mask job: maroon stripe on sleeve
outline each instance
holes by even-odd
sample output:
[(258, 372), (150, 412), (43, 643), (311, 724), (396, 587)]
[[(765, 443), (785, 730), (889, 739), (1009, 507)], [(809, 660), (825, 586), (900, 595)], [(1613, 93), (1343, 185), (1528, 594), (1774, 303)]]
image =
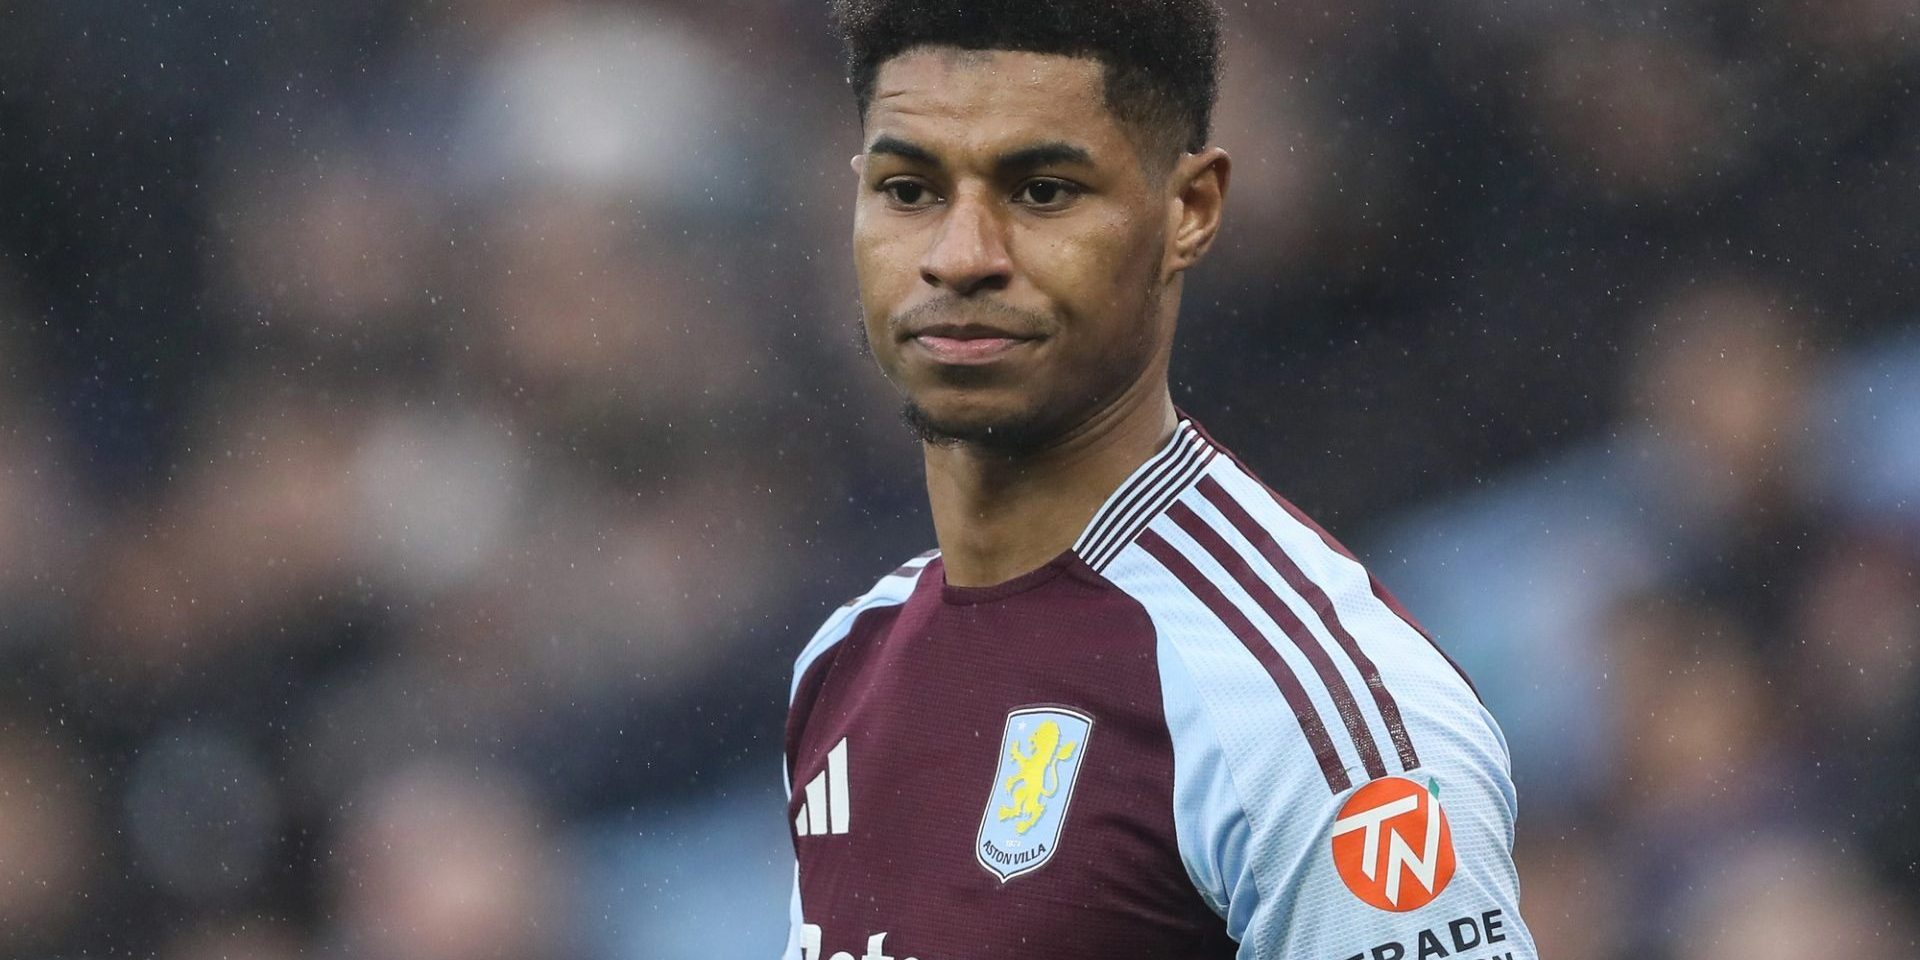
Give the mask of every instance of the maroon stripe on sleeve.
[(1170, 572), (1234, 634), (1266, 670), (1291, 708), (1331, 790), (1337, 794), (1349, 788), (1351, 783), (1328, 732), (1302, 685), (1276, 649), (1218, 588), (1173, 546), (1150, 528), (1142, 533), (1136, 543)]
[(1199, 493), (1224, 516), (1261, 554), (1281, 575), (1288, 585), (1308, 602), (1328, 631), (1359, 671), (1385, 723), (1404, 771), (1416, 768), (1419, 762), (1396, 702), (1386, 687), (1376, 666), (1341, 622), (1330, 598), (1284, 551), (1265, 528), (1260, 524), (1212, 477), (1206, 477), (1198, 486)]
[[(1270, 487), (1231, 450), (1219, 445), (1197, 421), (1190, 421), (1199, 435), (1224, 452), (1243, 474), (1260, 485), (1274, 501), (1304, 525), (1316, 532), (1329, 548), (1357, 563), (1359, 558), (1309, 516)], [(1370, 588), (1374, 595), (1398, 617), (1427, 641), (1455, 671), (1478, 699), (1479, 694), (1471, 678), (1446, 652), (1432, 636), (1369, 571)]]
[[(1478, 692), (1471, 678), (1446, 652), (1435, 639), (1369, 571), (1368, 575), (1371, 592), (1393, 613), (1426, 640), (1429, 644), (1454, 670), (1478, 699)], [(1314, 520), (1281, 495), (1262, 484), (1272, 498), (1291, 515), (1304, 525), (1315, 531), (1330, 548), (1350, 560), (1360, 563), (1356, 556)]]
[[(1368, 570), (1370, 591), (1392, 612), (1425, 640), (1453, 669), (1478, 699), (1479, 694), (1471, 678), (1434, 638)], [(1276, 503), (1303, 525), (1314, 531), (1328, 547), (1349, 560), (1361, 563), (1349, 549), (1309, 516), (1258, 478), (1246, 465), (1235, 457), (1234, 461), (1241, 471), (1260, 485)]]
[(1167, 511), (1170, 518), (1209, 553), (1280, 627), (1311, 664), (1329, 694), (1370, 778), (1385, 777), (1387, 773), (1372, 733), (1345, 679), (1318, 640), (1264, 579), (1257, 575), (1245, 559), (1205, 520), (1184, 503), (1176, 503)]
[[(1286, 498), (1267, 488), (1267, 492), (1273, 500), (1300, 523), (1316, 533), (1328, 547), (1347, 559), (1360, 563), (1359, 559), (1342, 543), (1311, 517)], [(1370, 590), (1394, 613), (1418, 633), (1432, 642), (1432, 637), (1369, 572)]]

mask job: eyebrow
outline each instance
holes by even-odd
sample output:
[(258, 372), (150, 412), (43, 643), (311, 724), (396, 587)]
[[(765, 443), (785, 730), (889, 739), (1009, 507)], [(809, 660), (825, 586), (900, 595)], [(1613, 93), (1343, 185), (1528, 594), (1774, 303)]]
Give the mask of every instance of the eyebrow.
[(1052, 141), (1023, 148), (998, 157), (994, 163), (996, 172), (1005, 175), (1051, 166), (1074, 165), (1092, 166), (1092, 156), (1086, 149), (1066, 142)]
[(890, 155), (897, 156), (912, 162), (930, 166), (939, 166), (939, 160), (931, 151), (919, 145), (888, 135), (881, 135), (865, 151), (870, 155)]
[[(1075, 165), (1092, 166), (1092, 154), (1085, 148), (1062, 141), (1049, 141), (1021, 148), (997, 157), (994, 162), (995, 173), (1004, 176), (1050, 166)], [(867, 149), (868, 155), (890, 155), (927, 166), (941, 166), (941, 161), (934, 152), (918, 144), (889, 135), (881, 135)]]

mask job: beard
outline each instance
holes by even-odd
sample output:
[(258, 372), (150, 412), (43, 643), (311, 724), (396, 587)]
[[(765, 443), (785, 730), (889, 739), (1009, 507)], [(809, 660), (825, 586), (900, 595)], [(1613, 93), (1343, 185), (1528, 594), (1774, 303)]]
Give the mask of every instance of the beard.
[[(901, 419), (915, 438), (926, 444), (949, 447), (965, 444), (1012, 456), (1044, 448), (1064, 431), (1049, 422), (1058, 411), (1035, 410), (987, 423), (954, 420), (936, 415), (907, 395), (901, 404)], [(887, 333), (931, 315), (944, 314), (968, 320), (992, 320), (1012, 330), (1041, 331), (1054, 327), (1050, 317), (993, 301), (965, 304), (945, 300), (926, 303), (888, 319)], [(864, 319), (858, 322), (858, 346), (868, 359), (875, 358)]]
[(1044, 449), (1066, 432), (1064, 425), (1049, 422), (1045, 411), (1030, 411), (1026, 415), (990, 423), (961, 423), (941, 420), (909, 398), (902, 403), (901, 418), (913, 435), (922, 442), (933, 446), (950, 447), (967, 444), (983, 450), (1014, 457)]

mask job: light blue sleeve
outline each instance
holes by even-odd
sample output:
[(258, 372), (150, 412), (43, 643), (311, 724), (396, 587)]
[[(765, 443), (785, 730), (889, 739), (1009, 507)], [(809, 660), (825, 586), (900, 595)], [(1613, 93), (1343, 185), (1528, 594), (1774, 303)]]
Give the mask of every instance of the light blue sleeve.
[[(1511, 852), (1516, 803), (1500, 733), (1470, 694), (1405, 699), (1400, 703), (1419, 750), (1419, 765), (1369, 788), (1364, 770), (1348, 770), (1355, 784), (1334, 794), (1287, 717), (1275, 723), (1273, 698), (1255, 699), (1222, 692), (1195, 679), (1219, 675), (1219, 665), (1191, 664), (1189, 658), (1211, 656), (1206, 650), (1177, 650), (1163, 640), (1160, 652), (1163, 697), (1175, 755), (1174, 801), (1177, 839), (1191, 879), (1239, 945), (1238, 960), (1418, 960), (1435, 957), (1536, 960), (1535, 946), (1518, 912), (1518, 883)], [(1444, 817), (1451, 837), (1452, 872), (1445, 876), (1443, 848), (1424, 849), (1424, 829), (1401, 837), (1409, 816), (1423, 826)], [(1398, 902), (1384, 907), (1369, 903), (1344, 880), (1334, 854), (1336, 831), (1355, 883), (1379, 902), (1390, 879)], [(1370, 861), (1374, 876), (1359, 874)]]

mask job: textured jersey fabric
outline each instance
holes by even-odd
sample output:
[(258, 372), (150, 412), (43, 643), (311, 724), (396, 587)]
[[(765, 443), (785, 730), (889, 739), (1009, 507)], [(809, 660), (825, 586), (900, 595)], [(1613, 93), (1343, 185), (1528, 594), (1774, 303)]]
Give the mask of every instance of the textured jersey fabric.
[(993, 588), (950, 587), (937, 553), (915, 558), (830, 617), (797, 659), (785, 746), (797, 871), (787, 960), (989, 960), (993, 958), (1291, 958), (1389, 960), (1534, 958), (1534, 947), (1519, 914), (1511, 848), (1515, 806), (1504, 739), (1468, 683), (1355, 559), (1184, 419), (1170, 442), (1115, 491), (1074, 547), (1040, 569)]

